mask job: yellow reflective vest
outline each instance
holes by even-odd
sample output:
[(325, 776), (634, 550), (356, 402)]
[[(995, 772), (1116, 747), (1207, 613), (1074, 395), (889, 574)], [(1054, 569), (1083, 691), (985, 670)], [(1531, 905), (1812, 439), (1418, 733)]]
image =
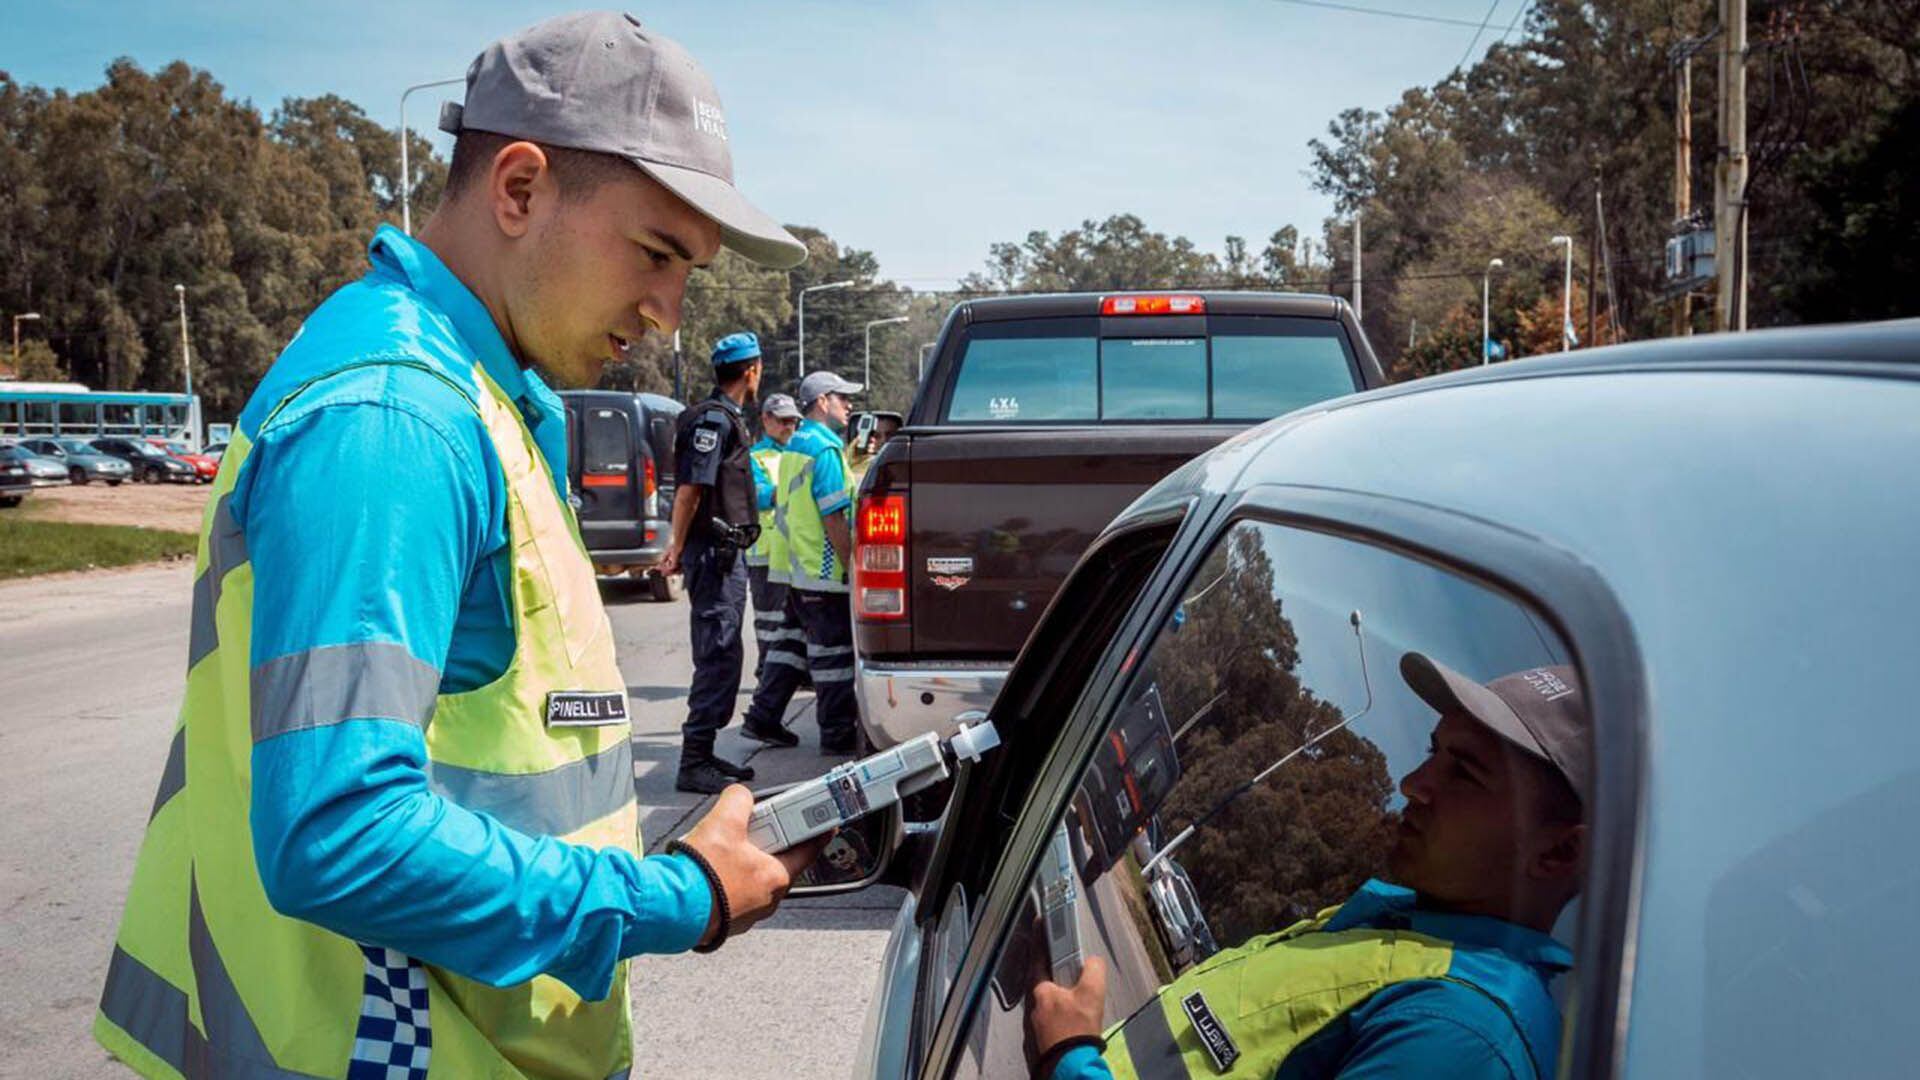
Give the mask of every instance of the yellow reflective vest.
[[(253, 579), (244, 537), (226, 502), (251, 445), (236, 433), (212, 493), (198, 548), (187, 691), (131, 886), (93, 1033), (112, 1054), (148, 1077), (346, 1077), (376, 952), (321, 927), (276, 913), (265, 894), (250, 839), (250, 674)], [(511, 594), (517, 648), (505, 674), (485, 687), (438, 697), (425, 738), (431, 775), (460, 777), (445, 796), (537, 836), (559, 805), (581, 824), (559, 837), (571, 843), (639, 852), (628, 723), (548, 727), (545, 714), (549, 691), (625, 692), (608, 621), (575, 523), (518, 411), (476, 363), (477, 408), (505, 473), (512, 552)], [(424, 985), (399, 990), (402, 1000), (368, 1007), (406, 1010), (408, 993), (423, 997), (431, 1018), (429, 1079), (551, 1077), (603, 1080), (628, 1074), (631, 1054), (629, 990), (624, 961), (606, 1000), (587, 1001), (546, 975), (500, 989), (424, 964)]]

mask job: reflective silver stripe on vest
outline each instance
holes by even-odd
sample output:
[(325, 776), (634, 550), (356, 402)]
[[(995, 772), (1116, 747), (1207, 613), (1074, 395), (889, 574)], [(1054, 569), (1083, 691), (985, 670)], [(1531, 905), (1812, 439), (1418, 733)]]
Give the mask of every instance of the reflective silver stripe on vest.
[(116, 945), (112, 955), (100, 1007), (102, 1015), (170, 1067), (193, 1080), (314, 1080), (309, 1076), (277, 1067), (232, 983), (207, 930), (195, 883), (190, 890), (189, 950), (201, 1006), (202, 1021), (210, 1034), (204, 1037), (188, 1018), (188, 995)]
[(221, 496), (216, 504), (209, 535), (207, 565), (193, 587), (188, 666), (189, 671), (218, 646), (216, 614), (224, 576), (249, 560), (244, 533), (230, 513), (230, 494)]
[(186, 1034), (189, 1028), (186, 994), (116, 945), (112, 954), (100, 1005), (103, 1016), (176, 1071), (184, 1072)]
[(184, 746), (185, 730), (183, 725), (173, 736), (150, 814), (149, 822), (184, 786), (185, 780)]
[(1162, 1001), (1157, 995), (1127, 1020), (1122, 1029), (1128, 1054), (1135, 1073), (1143, 1080), (1185, 1080), (1191, 1075), (1182, 1059), (1180, 1050), (1170, 1029)]
[(463, 807), (491, 815), (509, 827), (537, 836), (565, 836), (611, 815), (636, 799), (631, 743), (623, 738), (617, 745), (601, 753), (541, 773), (513, 774), (472, 770), (435, 761), (428, 764), (431, 789)]
[(188, 944), (202, 1020), (208, 1035), (203, 1039), (190, 1029), (187, 1041), (187, 1068), (183, 1070), (189, 1078), (264, 1080), (312, 1080), (311, 1075), (284, 1070), (275, 1063), (251, 1017), (232, 982), (208, 930), (198, 897), (197, 878), (191, 886), (188, 933)]
[(359, 642), (316, 648), (270, 660), (252, 669), (250, 715), (253, 741), (257, 742), (288, 732), (326, 726), (357, 718), (386, 718), (427, 727), (441, 683), (439, 672), (412, 655), (405, 646), (389, 642)]

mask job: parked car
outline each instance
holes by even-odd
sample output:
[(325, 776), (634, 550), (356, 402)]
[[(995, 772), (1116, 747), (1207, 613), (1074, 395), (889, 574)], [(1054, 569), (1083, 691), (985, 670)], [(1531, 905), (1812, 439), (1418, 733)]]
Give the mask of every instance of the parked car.
[(25, 463), (11, 458), (0, 458), (0, 508), (9, 508), (16, 507), (34, 490), (32, 478)]
[(0, 445), (0, 459), (12, 460), (25, 465), (33, 487), (63, 486), (70, 483), (69, 471), (60, 461), (40, 455), (19, 444)]
[(672, 599), (670, 580), (654, 571), (671, 537), (671, 511), (675, 491), (673, 457), (675, 422), (685, 406), (670, 398), (653, 394), (593, 390), (560, 392), (567, 409), (569, 482), (586, 551), (602, 575), (630, 574), (644, 578), (655, 601)]
[(201, 451), (203, 455), (213, 460), (216, 464), (220, 462), (228, 445), (227, 441), (218, 441), (207, 444)]
[(192, 451), (187, 444), (178, 440), (171, 440), (150, 436), (147, 440), (149, 444), (156, 446), (178, 459), (186, 462), (193, 467), (195, 481), (202, 483), (212, 483), (217, 476), (220, 459)]
[(1284, 412), (1384, 383), (1380, 368), (1348, 304), (1330, 296), (1204, 292), (1191, 294), (1054, 295), (972, 300), (957, 305), (947, 320), (904, 427), (885, 441), (861, 484), (854, 525), (856, 683), (866, 735), (880, 747), (908, 740), (962, 710), (988, 707), (1035, 621), (1089, 542), (1129, 502), (1183, 463), (1245, 429)]
[(98, 451), (83, 439), (69, 438), (42, 438), (25, 440), (21, 444), (35, 453), (63, 463), (72, 484), (84, 485), (96, 480), (115, 486), (132, 477), (132, 467), (124, 460)]
[(193, 483), (199, 479), (194, 465), (169, 454), (164, 450), (145, 441), (122, 437), (103, 437), (92, 440), (90, 444), (97, 451), (120, 459), (129, 465), (134, 478), (147, 483), (172, 482)]
[[(1199, 925), (1226, 951), (1346, 897), (1359, 882), (1414, 865), (1439, 805), (1423, 797), (1416, 817), (1397, 788), (1415, 769), (1469, 791), (1477, 774), (1440, 735), (1420, 674), (1444, 665), (1472, 684), (1520, 671), (1548, 694), (1579, 691), (1587, 736), (1580, 893), (1540, 911), (1573, 962), (1557, 979), (1562, 1077), (1910, 1075), (1920, 1030), (1906, 1021), (1906, 977), (1920, 962), (1920, 930), (1911, 916), (1920, 845), (1920, 725), (1913, 723), (1912, 658), (1920, 653), (1920, 474), (1920, 321), (1680, 338), (1503, 364), (1396, 386), (1291, 414), (1185, 465), (1122, 513), (1084, 554), (1033, 631), (990, 714), (1004, 744), (959, 776), (939, 828), (904, 829), (891, 811), (861, 825), (875, 857), (860, 879), (906, 885), (865, 1027), (856, 1076), (963, 1078), (1028, 1075), (1025, 1004), (1055, 942), (1034, 921), (1033, 886), (1109, 744), (1148, 692), (1160, 697), (1182, 768), (1149, 827), (1079, 893), (1072, 945), (1107, 962), (1106, 1023), (1130, 1017), (1194, 962), (1169, 945), (1160, 921)], [(1192, 1024), (1167, 1007), (1159, 1045), (1206, 1071)], [(1256, 1001), (1213, 1016), (1247, 1051)], [(1151, 882), (1176, 858), (1184, 881), (1156, 906)], [(1533, 799), (1486, 812), (1540, 814)]]

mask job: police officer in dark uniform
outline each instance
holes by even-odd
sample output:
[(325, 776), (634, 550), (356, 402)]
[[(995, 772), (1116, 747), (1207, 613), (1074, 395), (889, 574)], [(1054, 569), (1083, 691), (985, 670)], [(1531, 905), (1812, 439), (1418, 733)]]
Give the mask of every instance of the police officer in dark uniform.
[(675, 450), (677, 488), (672, 515), (672, 537), (659, 569), (662, 574), (681, 572), (689, 603), (694, 667), (676, 786), (681, 791), (714, 795), (733, 782), (752, 780), (753, 770), (714, 755), (715, 737), (732, 717), (742, 678), (744, 606), (748, 588), (745, 550), (753, 545), (759, 530), (750, 457), (751, 437), (742, 408), (756, 398), (762, 373), (760, 345), (753, 333), (736, 333), (718, 341), (711, 352), (716, 388), (708, 398), (683, 412), (677, 420)]

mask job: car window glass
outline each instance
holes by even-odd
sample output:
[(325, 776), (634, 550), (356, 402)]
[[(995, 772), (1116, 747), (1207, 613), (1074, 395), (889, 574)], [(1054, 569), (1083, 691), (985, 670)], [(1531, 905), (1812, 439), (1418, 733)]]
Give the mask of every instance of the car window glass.
[[(1583, 811), (1569, 769), (1585, 779), (1586, 732), (1571, 655), (1543, 617), (1501, 591), (1377, 546), (1273, 524), (1240, 522), (1222, 536), (1134, 667), (1040, 866), (965, 1036), (961, 1076), (1024, 1075), (1034, 1058), (1025, 1016), (1037, 981), (1072, 979), (1079, 958), (1101, 956), (1109, 971), (1103, 1023), (1120, 1026), (1134, 1016), (1190, 1051), (1201, 1044), (1181, 1001), (1198, 991), (1241, 1053), (1266, 1053), (1294, 1038), (1316, 1076), (1340, 1071), (1355, 1028), (1336, 1026), (1309, 1047), (1306, 1042), (1334, 1017), (1355, 1025), (1401, 999), (1370, 981), (1389, 968), (1432, 996), (1421, 1002), (1524, 1061), (1532, 1054), (1550, 1071), (1560, 1023), (1554, 1002), (1538, 994), (1498, 1007), (1470, 981), (1542, 988), (1560, 980), (1571, 954), (1548, 933), (1578, 893)], [(1547, 727), (1564, 769), (1522, 747), (1498, 730), (1503, 706)], [(1335, 909), (1357, 920), (1337, 956), (1309, 922)], [(1393, 934), (1412, 929), (1440, 944), (1393, 954)], [(1417, 1039), (1395, 1068), (1419, 1070)]]
[(1326, 335), (1271, 336), (1263, 335), (1217, 335), (1213, 340), (1213, 410), (1217, 419), (1262, 420), (1353, 391), (1354, 381), (1347, 354), (1339, 338)]
[(963, 422), (1080, 421), (1096, 419), (1098, 404), (1096, 340), (1091, 336), (975, 337), (967, 343), (948, 408), (948, 419)]
[(1100, 342), (1101, 380), (1101, 416), (1109, 420), (1200, 419), (1207, 418), (1207, 343), (1205, 338), (1151, 338), (1106, 338)]
[(632, 443), (626, 415), (618, 410), (591, 407), (584, 410), (586, 420), (583, 443), (583, 469), (588, 472), (613, 473), (629, 471), (632, 459)]

